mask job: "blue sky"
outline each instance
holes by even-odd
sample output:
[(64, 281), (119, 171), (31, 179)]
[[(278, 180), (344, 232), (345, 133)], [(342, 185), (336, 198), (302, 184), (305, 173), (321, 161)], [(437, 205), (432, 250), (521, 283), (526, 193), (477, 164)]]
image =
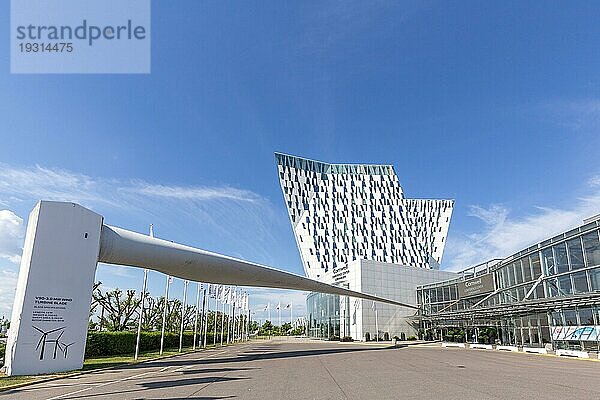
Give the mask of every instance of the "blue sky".
[[(188, 0), (176, 2), (152, 1), (152, 73), (148, 75), (10, 75), (8, 0), (0, 3), (0, 147), (0, 313), (7, 315), (11, 307), (20, 248), (28, 212), (39, 198), (77, 201), (105, 215), (107, 223), (145, 232), (154, 222), (157, 236), (301, 273), (301, 265), (280, 192), (273, 153), (279, 151), (331, 162), (393, 163), (408, 197), (451, 198), (456, 200), (443, 266), (454, 270), (497, 256), (503, 256), (579, 223), (583, 217), (600, 212), (600, 129), (600, 24), (600, 5), (596, 2), (559, 3), (505, 2), (204, 2)], [(97, 278), (110, 287), (138, 287), (141, 273), (136, 269), (100, 266)], [(295, 301), (294, 313), (303, 313), (302, 293), (255, 290), (252, 308), (262, 308), (267, 301)], [(150, 279), (153, 294), (161, 294), (163, 281), (158, 274)]]

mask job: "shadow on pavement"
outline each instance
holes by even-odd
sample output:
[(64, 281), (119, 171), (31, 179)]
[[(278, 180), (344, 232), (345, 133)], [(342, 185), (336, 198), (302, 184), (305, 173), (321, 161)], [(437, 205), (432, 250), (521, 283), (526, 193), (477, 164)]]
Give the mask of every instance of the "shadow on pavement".
[(175, 380), (169, 379), (171, 380), (148, 382), (144, 382), (138, 385), (148, 389), (156, 389), (174, 387), (203, 384), (218, 382), (225, 382), (246, 379), (250, 378), (226, 377), (203, 377), (201, 378), (194, 378)]
[(257, 368), (210, 368), (194, 369), (190, 368), (188, 369), (182, 370), (181, 373), (186, 374), (196, 374), (203, 373), (201, 374), (212, 373), (230, 372), (237, 371), (244, 371), (253, 370)]
[[(238, 362), (244, 362), (253, 361), (259, 359), (280, 359), (300, 357), (317, 356), (345, 353), (351, 353), (367, 351), (377, 351), (395, 349), (391, 346), (386, 347), (365, 348), (346, 348), (342, 347), (338, 348), (319, 349), (315, 349), (291, 351), (287, 351), (257, 352), (255, 348), (249, 352), (236, 356), (228, 356), (221, 358), (191, 359), (189, 360), (171, 360), (159, 364), (164, 365), (176, 366), (216, 364)], [(144, 366), (160, 365), (150, 362)], [(403, 346), (396, 346), (397, 350)]]
[(213, 397), (211, 396), (202, 396), (200, 397), (189, 397), (165, 398), (161, 398), (161, 400), (213, 400), (226, 399), (235, 398), (236, 396)]

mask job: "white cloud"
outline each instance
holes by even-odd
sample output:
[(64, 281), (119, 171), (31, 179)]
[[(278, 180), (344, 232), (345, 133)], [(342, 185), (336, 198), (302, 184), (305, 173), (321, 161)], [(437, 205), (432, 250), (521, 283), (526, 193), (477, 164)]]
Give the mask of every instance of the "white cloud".
[(12, 263), (19, 263), (22, 251), (22, 244), (24, 233), (23, 219), (18, 216), (10, 210), (0, 210), (0, 258), (6, 259)]
[(10, 199), (14, 201), (24, 201), (34, 199), (40, 199), (62, 201), (71, 201), (83, 204), (105, 204), (130, 207), (134, 196), (180, 200), (190, 200), (203, 201), (222, 200), (251, 202), (262, 200), (261, 196), (253, 192), (228, 186), (173, 186), (154, 184), (139, 180), (131, 181), (121, 181), (113, 179), (93, 178), (89, 176), (60, 169), (52, 169), (39, 166), (22, 168), (17, 168), (4, 164), (0, 164), (0, 194), (3, 198), (4, 203)]
[(88, 202), (105, 203), (110, 196), (102, 192), (101, 183), (85, 175), (58, 169), (49, 169), (38, 166), (26, 168), (14, 168), (5, 164), (0, 164), (0, 189), (4, 202), (11, 201), (24, 201), (32, 199), (41, 199), (61, 201), (74, 201), (84, 203)]
[[(27, 167), (17, 167), (0, 163), (0, 205), (7, 210), (0, 210), (0, 311), (9, 310), (12, 306), (16, 278), (25, 228), (22, 218), (10, 210), (26, 210), (39, 200), (72, 201), (92, 209), (100, 209), (102, 214), (114, 219), (108, 222), (120, 223), (113, 218), (123, 216), (129, 221), (158, 223), (158, 237), (163, 232), (162, 227), (174, 234), (185, 235), (200, 243), (209, 243), (210, 250), (224, 252), (268, 264), (272, 263), (273, 246), (278, 242), (275, 228), (283, 226), (288, 229), (286, 216), (275, 213), (269, 201), (254, 192), (225, 185), (219, 186), (173, 186), (150, 183), (142, 180), (120, 180), (94, 177), (61, 169), (46, 168), (41, 166)], [(111, 279), (107, 284), (115, 286), (128, 287), (135, 272), (128, 268), (102, 265), (99, 269)]]
[(566, 127), (576, 132), (583, 132), (585, 131), (596, 132), (600, 118), (600, 99), (590, 98), (584, 99), (556, 100), (544, 103), (541, 108), (544, 113), (549, 113), (550, 116)]
[(211, 200), (220, 199), (240, 201), (247, 201), (251, 202), (260, 200), (261, 197), (250, 191), (225, 186), (221, 187), (186, 187), (176, 186), (154, 185), (141, 182), (128, 190), (139, 194), (154, 197), (159, 197), (183, 200)]
[(4, 317), (10, 319), (13, 302), (17, 283), (17, 279), (18, 275), (17, 272), (9, 269), (0, 270), (0, 317)]
[(503, 258), (538, 242), (582, 224), (584, 219), (600, 213), (600, 191), (590, 180), (591, 193), (577, 200), (572, 208), (562, 209), (547, 207), (538, 207), (530, 214), (520, 217), (510, 217), (510, 210), (502, 205), (492, 205), (488, 207), (472, 206), (469, 215), (482, 221), (484, 225), (483, 229), (479, 232), (449, 238), (446, 249), (449, 261), (445, 269), (450, 270), (461, 270), (493, 258)]

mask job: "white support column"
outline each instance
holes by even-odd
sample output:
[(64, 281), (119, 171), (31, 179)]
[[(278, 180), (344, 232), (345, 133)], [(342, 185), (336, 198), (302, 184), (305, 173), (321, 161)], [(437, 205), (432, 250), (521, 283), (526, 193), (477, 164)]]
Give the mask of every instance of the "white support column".
[(7, 375), (28, 375), (72, 370), (81, 368), (83, 363), (91, 298), (99, 250), (102, 220), (101, 216), (76, 204), (42, 201), (37, 204), (29, 217), (6, 350)]

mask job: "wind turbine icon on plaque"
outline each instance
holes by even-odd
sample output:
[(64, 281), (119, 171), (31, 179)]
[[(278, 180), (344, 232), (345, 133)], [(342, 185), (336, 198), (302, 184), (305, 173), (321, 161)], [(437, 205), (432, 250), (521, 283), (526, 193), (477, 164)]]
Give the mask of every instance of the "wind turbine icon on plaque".
[[(60, 340), (65, 332), (66, 327), (55, 328), (51, 330), (45, 331), (35, 326), (31, 326), (40, 333), (40, 338), (36, 346), (36, 350), (40, 350), (39, 357), (40, 361), (44, 359), (46, 348), (46, 344), (54, 345), (53, 352), (53, 359), (56, 359), (58, 350), (60, 350), (65, 358), (67, 358), (68, 352), (69, 347), (77, 342), (65, 343)], [(53, 335), (57, 336), (53, 338), (48, 338)]]

